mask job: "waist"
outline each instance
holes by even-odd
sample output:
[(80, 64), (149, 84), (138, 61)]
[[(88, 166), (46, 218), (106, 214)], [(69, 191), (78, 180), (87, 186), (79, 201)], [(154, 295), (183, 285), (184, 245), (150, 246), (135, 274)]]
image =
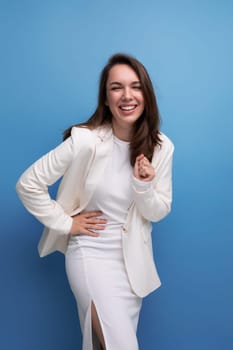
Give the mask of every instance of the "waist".
[(96, 232), (98, 235), (98, 237), (95, 237), (84, 234), (79, 234), (70, 237), (69, 242), (79, 242), (83, 241), (84, 242), (88, 241), (93, 242), (107, 243), (111, 241), (113, 242), (116, 241), (120, 241), (122, 236), (122, 232), (123, 226), (121, 225), (106, 225), (105, 229), (103, 230), (91, 230), (92, 232)]
[(81, 235), (73, 236), (69, 239), (67, 254), (75, 254), (76, 258), (85, 258), (90, 257), (106, 259), (115, 259), (113, 258), (121, 259), (123, 258), (122, 245), (122, 237), (121, 230), (116, 230), (114, 233), (109, 231), (104, 234), (101, 234), (97, 237), (90, 236), (86, 235)]

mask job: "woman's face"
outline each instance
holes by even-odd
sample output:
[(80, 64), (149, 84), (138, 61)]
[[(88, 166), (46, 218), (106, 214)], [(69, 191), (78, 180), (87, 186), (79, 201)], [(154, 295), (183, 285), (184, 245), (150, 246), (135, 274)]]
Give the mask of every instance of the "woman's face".
[(131, 67), (126, 64), (116, 64), (110, 69), (108, 78), (106, 86), (106, 105), (109, 107), (112, 114), (112, 122), (114, 128), (126, 128), (131, 129), (136, 120), (141, 116), (144, 110), (144, 99), (139, 78), (135, 71)]

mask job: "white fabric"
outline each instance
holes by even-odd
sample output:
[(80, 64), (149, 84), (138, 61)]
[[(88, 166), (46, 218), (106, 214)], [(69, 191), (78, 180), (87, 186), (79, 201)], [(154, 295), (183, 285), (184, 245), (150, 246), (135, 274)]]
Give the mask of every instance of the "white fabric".
[(133, 176), (132, 175), (132, 179), (133, 189), (134, 187), (135, 191), (140, 192), (145, 192), (151, 188), (153, 188), (153, 181), (149, 181), (145, 182), (141, 181)]
[(77, 302), (79, 316), (83, 337), (83, 350), (88, 350), (92, 349), (91, 315), (91, 301), (95, 305), (102, 329), (107, 350), (137, 350), (138, 346), (136, 334), (139, 314), (141, 307), (141, 298), (134, 294), (131, 288), (125, 268), (121, 242), (118, 237), (109, 239), (101, 237), (90, 239), (81, 239), (79, 244), (78, 240), (70, 240), (66, 254), (66, 271), (69, 282)]
[(125, 223), (129, 207), (132, 201), (132, 168), (130, 164), (129, 151), (129, 143), (120, 140), (114, 137), (114, 141), (112, 155), (109, 160), (103, 176), (98, 185), (85, 211), (90, 211), (101, 210), (103, 214), (102, 217), (107, 219), (107, 223), (104, 230), (95, 230), (99, 233), (99, 237), (93, 237), (85, 235), (78, 235), (71, 238), (66, 255), (66, 269), (69, 282), (77, 302), (81, 327), (83, 334), (83, 350), (88, 350), (92, 349), (91, 318), (90, 315), (92, 301), (94, 303), (100, 320), (107, 350), (138, 350), (136, 333), (139, 314), (141, 303), (141, 298), (137, 297), (133, 292), (130, 285), (124, 263), (121, 234), (122, 227)]
[[(32, 166), (23, 173), (17, 183), (17, 191), (25, 207), (46, 226), (39, 242), (39, 250), (40, 256), (44, 256), (57, 250), (65, 253), (68, 245), (69, 233), (72, 223), (72, 216), (83, 211), (88, 204), (105, 170), (112, 153), (113, 141), (112, 129), (108, 126), (91, 130), (87, 128), (73, 127), (70, 138), (35, 162)], [(160, 286), (161, 283), (157, 272), (153, 257), (150, 221), (158, 221), (162, 219), (170, 212), (172, 197), (172, 160), (174, 147), (172, 142), (161, 132), (160, 137), (162, 144), (155, 147), (152, 162), (156, 174), (152, 184), (148, 189), (140, 191), (133, 185), (133, 202), (130, 207), (122, 233), (122, 245), (125, 266), (133, 292), (142, 298)], [(48, 191), (48, 187), (60, 178), (62, 178), (55, 201), (51, 198)]]
[(112, 154), (108, 161), (106, 168), (90, 201), (84, 211), (85, 212), (99, 210), (104, 214), (101, 217), (107, 220), (106, 229), (102, 231), (97, 231), (102, 234), (106, 234), (106, 230), (111, 233), (111, 230), (119, 230), (125, 224), (128, 211), (133, 199), (132, 186), (132, 167), (130, 163), (129, 146), (129, 142), (125, 142), (119, 139), (114, 136), (114, 138)]

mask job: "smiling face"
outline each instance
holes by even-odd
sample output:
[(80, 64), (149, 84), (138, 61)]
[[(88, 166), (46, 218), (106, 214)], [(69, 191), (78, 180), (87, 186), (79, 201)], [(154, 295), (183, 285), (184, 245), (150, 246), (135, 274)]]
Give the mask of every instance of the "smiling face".
[(133, 125), (136, 121), (142, 114), (144, 110), (144, 99), (143, 94), (141, 88), (141, 84), (139, 79), (136, 73), (129, 65), (125, 64), (116, 64), (110, 69), (106, 85), (106, 104), (109, 108), (112, 114), (112, 122), (113, 130), (116, 136), (123, 139), (130, 138), (130, 134), (132, 130)]

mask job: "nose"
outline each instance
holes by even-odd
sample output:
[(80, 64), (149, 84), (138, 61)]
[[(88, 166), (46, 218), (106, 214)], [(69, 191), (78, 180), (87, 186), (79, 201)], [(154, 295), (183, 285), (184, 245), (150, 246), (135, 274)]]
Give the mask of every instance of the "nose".
[(125, 88), (123, 91), (122, 99), (127, 100), (127, 101), (132, 99), (132, 96), (130, 88), (126, 87)]

